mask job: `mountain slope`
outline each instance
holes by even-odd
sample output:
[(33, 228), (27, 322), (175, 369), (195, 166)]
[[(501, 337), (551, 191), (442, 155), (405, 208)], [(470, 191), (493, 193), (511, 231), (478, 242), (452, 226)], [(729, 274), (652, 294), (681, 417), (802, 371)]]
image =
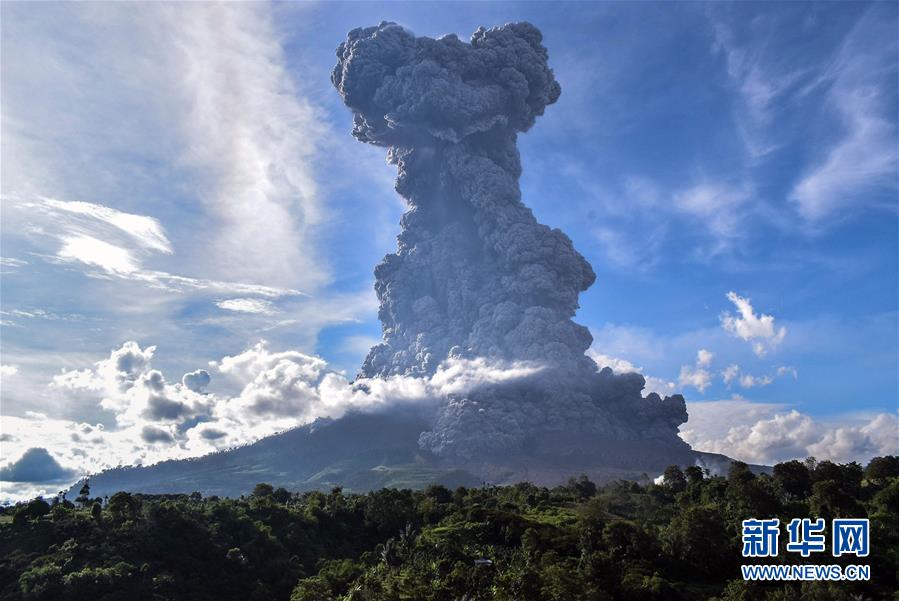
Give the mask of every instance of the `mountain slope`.
[[(342, 487), (349, 491), (365, 491), (384, 487), (421, 488), (436, 482), (452, 488), (462, 485), (509, 484), (525, 480), (552, 487), (582, 473), (597, 482), (655, 476), (671, 464), (708, 466), (712, 471), (724, 470), (730, 461), (727, 457), (640, 441), (602, 441), (585, 434), (569, 433), (547, 434), (532, 442), (525, 453), (475, 457), (469, 460), (447, 461), (419, 448), (418, 437), (427, 427), (427, 421), (418, 415), (391, 412), (376, 414), (353, 413), (336, 420), (325, 419), (262, 439), (253, 444), (192, 459), (165, 461), (148, 467), (122, 467), (108, 470), (90, 477), (92, 496), (110, 495), (121, 490), (153, 494), (200, 492), (205, 495), (238, 496), (248, 493), (260, 481), (293, 491)], [(81, 488), (79, 483), (72, 487), (72, 493)]]
[(326, 489), (339, 485), (351, 490), (365, 490), (383, 487), (419, 488), (437, 480), (457, 485), (479, 483), (473, 475), (442, 465), (432, 456), (417, 447), (418, 434), (428, 426), (420, 417), (396, 414), (350, 414), (338, 420), (325, 419), (262, 439), (253, 444), (192, 459), (165, 461), (148, 467), (121, 467), (108, 470), (90, 477), (91, 493), (95, 496), (109, 495), (120, 490), (157, 494), (201, 492), (205, 495), (236, 496), (249, 492), (257, 482), (265, 482), (293, 490)]

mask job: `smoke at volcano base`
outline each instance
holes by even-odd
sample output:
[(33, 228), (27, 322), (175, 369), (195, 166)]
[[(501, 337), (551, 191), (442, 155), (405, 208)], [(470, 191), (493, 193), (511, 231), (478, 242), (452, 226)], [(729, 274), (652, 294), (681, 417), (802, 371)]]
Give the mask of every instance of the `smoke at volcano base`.
[(399, 169), (395, 187), (411, 207), (402, 218), (397, 252), (387, 255), (375, 271), (384, 341), (372, 348), (361, 369), (360, 377), (429, 376), (448, 357), (537, 362), (546, 367), (525, 385), (485, 386), (462, 395), (447, 395), (432, 430), (421, 434), (421, 445), (439, 454), (463, 456), (520, 447), (528, 436), (542, 430), (585, 430), (612, 439), (653, 439), (683, 446), (676, 429), (687, 417), (683, 397), (641, 396), (645, 378), (638, 374), (616, 375), (597, 366), (585, 353), (593, 339), (586, 328), (573, 322), (579, 295), (595, 281), (594, 271), (563, 232), (540, 224), (522, 202), (518, 182), (522, 170), (516, 141), (560, 95), (539, 30), (528, 22), (475, 31), (468, 44), (452, 34), (438, 39), (418, 37), (399, 25), (384, 22), (375, 27), (354, 29), (339, 47), (332, 80), (354, 117), (353, 134), (358, 140), (387, 148), (388, 161)]

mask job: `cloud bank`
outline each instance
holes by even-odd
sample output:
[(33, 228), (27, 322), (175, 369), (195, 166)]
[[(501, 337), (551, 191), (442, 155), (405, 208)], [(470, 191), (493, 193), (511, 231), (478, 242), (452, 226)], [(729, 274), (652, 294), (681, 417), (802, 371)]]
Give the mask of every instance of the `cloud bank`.
[(835, 416), (832, 421), (815, 418), (783, 405), (752, 402), (738, 397), (730, 400), (689, 403), (691, 420), (682, 430), (681, 434), (693, 447), (700, 450), (725, 454), (733, 458), (749, 462), (767, 464), (808, 456), (842, 462), (857, 461), (864, 462), (875, 456), (899, 453), (899, 418), (894, 414), (882, 413), (869, 417), (845, 415)]
[[(257, 439), (325, 417), (339, 418), (349, 411), (377, 411), (403, 408), (431, 415), (441, 400), (454, 395), (466, 395), (475, 389), (523, 384), (540, 373), (542, 368), (534, 363), (451, 358), (439, 365), (430, 377), (397, 376), (349, 379), (321, 358), (296, 351), (273, 351), (264, 340), (236, 355), (223, 357), (208, 367), (185, 373), (179, 382), (171, 383), (153, 364), (157, 348), (128, 341), (88, 368), (60, 372), (48, 385), (55, 397), (74, 402), (93, 402), (114, 416), (114, 427), (56, 419), (31, 412), (22, 417), (4, 416), (3, 464), (0, 480), (10, 483), (41, 483), (68, 479), (118, 465), (148, 464), (171, 458), (183, 458), (250, 443)], [(214, 378), (236, 387), (236, 395), (207, 391), (214, 383)], [(37, 439), (54, 451), (52, 456), (43, 448), (30, 448)], [(4, 484), (4, 492), (9, 493), (10, 484)], [(35, 493), (32, 485), (25, 494)]]
[[(56, 491), (58, 483), (118, 465), (150, 464), (167, 459), (190, 457), (250, 443), (260, 438), (325, 417), (339, 417), (349, 411), (405, 410), (422, 412), (429, 417), (447, 412), (447, 404), (466, 402), (476, 390), (528, 390), (545, 375), (546, 367), (532, 362), (492, 362), (485, 358), (467, 359), (453, 356), (439, 365), (431, 376), (388, 376), (350, 380), (318, 357), (294, 351), (275, 351), (264, 341), (183, 375), (180, 382), (172, 382), (153, 365), (158, 350), (130, 340), (90, 367), (62, 372), (49, 384), (52, 393), (63, 400), (93, 402), (114, 416), (114, 426), (56, 419), (32, 412), (22, 417), (3, 416), (3, 464), (0, 468), (4, 499), (21, 498)], [(823, 459), (863, 461), (873, 456), (899, 452), (896, 415), (884, 414), (863, 418), (840, 415), (838, 425), (799, 413), (783, 405), (752, 402), (738, 397), (732, 400), (690, 403), (691, 420), (681, 428), (681, 436), (697, 450), (717, 452), (746, 461), (768, 463), (810, 455)], [(614, 366), (620, 377), (638, 381), (628, 362), (599, 360)], [(234, 394), (219, 391), (233, 387)]]

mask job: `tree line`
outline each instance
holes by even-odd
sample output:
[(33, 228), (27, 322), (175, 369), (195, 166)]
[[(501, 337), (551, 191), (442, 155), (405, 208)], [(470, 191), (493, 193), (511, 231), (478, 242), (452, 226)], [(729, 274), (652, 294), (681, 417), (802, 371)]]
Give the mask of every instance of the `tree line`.
[[(248, 495), (235, 499), (186, 495), (143, 495), (120, 492), (107, 498), (92, 498), (88, 482), (73, 503), (62, 494), (48, 501), (40, 498), (5, 508), (0, 523), (0, 600), (268, 600), (313, 601), (486, 600), (567, 601), (696, 599), (743, 601), (894, 599), (899, 567), (899, 457), (875, 457), (867, 466), (810, 460), (778, 463), (769, 474), (755, 475), (746, 464), (734, 462), (726, 475), (712, 475), (698, 467), (668, 467), (660, 483), (620, 481), (599, 487), (583, 476), (553, 489), (526, 484), (449, 489), (436, 484), (420, 491), (388, 489), (350, 495), (339, 489), (296, 493), (261, 483)], [(868, 517), (871, 521), (871, 555), (865, 559), (804, 558), (782, 552), (770, 562), (866, 563), (871, 566), (872, 581), (849, 583), (746, 583), (739, 573), (742, 519), (779, 517), (782, 524), (795, 517)]]

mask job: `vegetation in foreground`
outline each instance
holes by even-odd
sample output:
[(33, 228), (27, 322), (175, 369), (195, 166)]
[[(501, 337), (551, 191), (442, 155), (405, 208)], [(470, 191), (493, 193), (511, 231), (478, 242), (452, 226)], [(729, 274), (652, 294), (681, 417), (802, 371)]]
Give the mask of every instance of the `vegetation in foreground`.
[[(745, 464), (735, 463), (726, 477), (709, 476), (698, 468), (668, 468), (664, 484), (618, 482), (599, 488), (584, 477), (552, 490), (529, 485), (455, 489), (433, 486), (421, 491), (384, 489), (366, 494), (343, 494), (341, 490), (295, 494), (260, 483), (248, 498), (222, 499), (198, 495), (141, 496), (120, 492), (107, 499), (93, 499), (87, 486), (73, 503), (61, 497), (49, 503), (39, 499), (5, 509), (12, 522), (0, 524), (0, 599), (104, 600), (289, 600), (293, 601), (364, 600), (599, 600), (616, 599), (821, 600), (896, 599), (899, 558), (899, 457), (874, 458), (868, 466), (795, 460), (775, 466), (772, 475), (753, 476)], [(783, 552), (774, 562), (865, 563), (871, 566), (871, 582), (745, 584), (740, 577), (741, 519), (779, 516), (782, 523), (796, 517), (867, 517), (871, 519), (871, 555), (866, 559), (803, 558)]]

